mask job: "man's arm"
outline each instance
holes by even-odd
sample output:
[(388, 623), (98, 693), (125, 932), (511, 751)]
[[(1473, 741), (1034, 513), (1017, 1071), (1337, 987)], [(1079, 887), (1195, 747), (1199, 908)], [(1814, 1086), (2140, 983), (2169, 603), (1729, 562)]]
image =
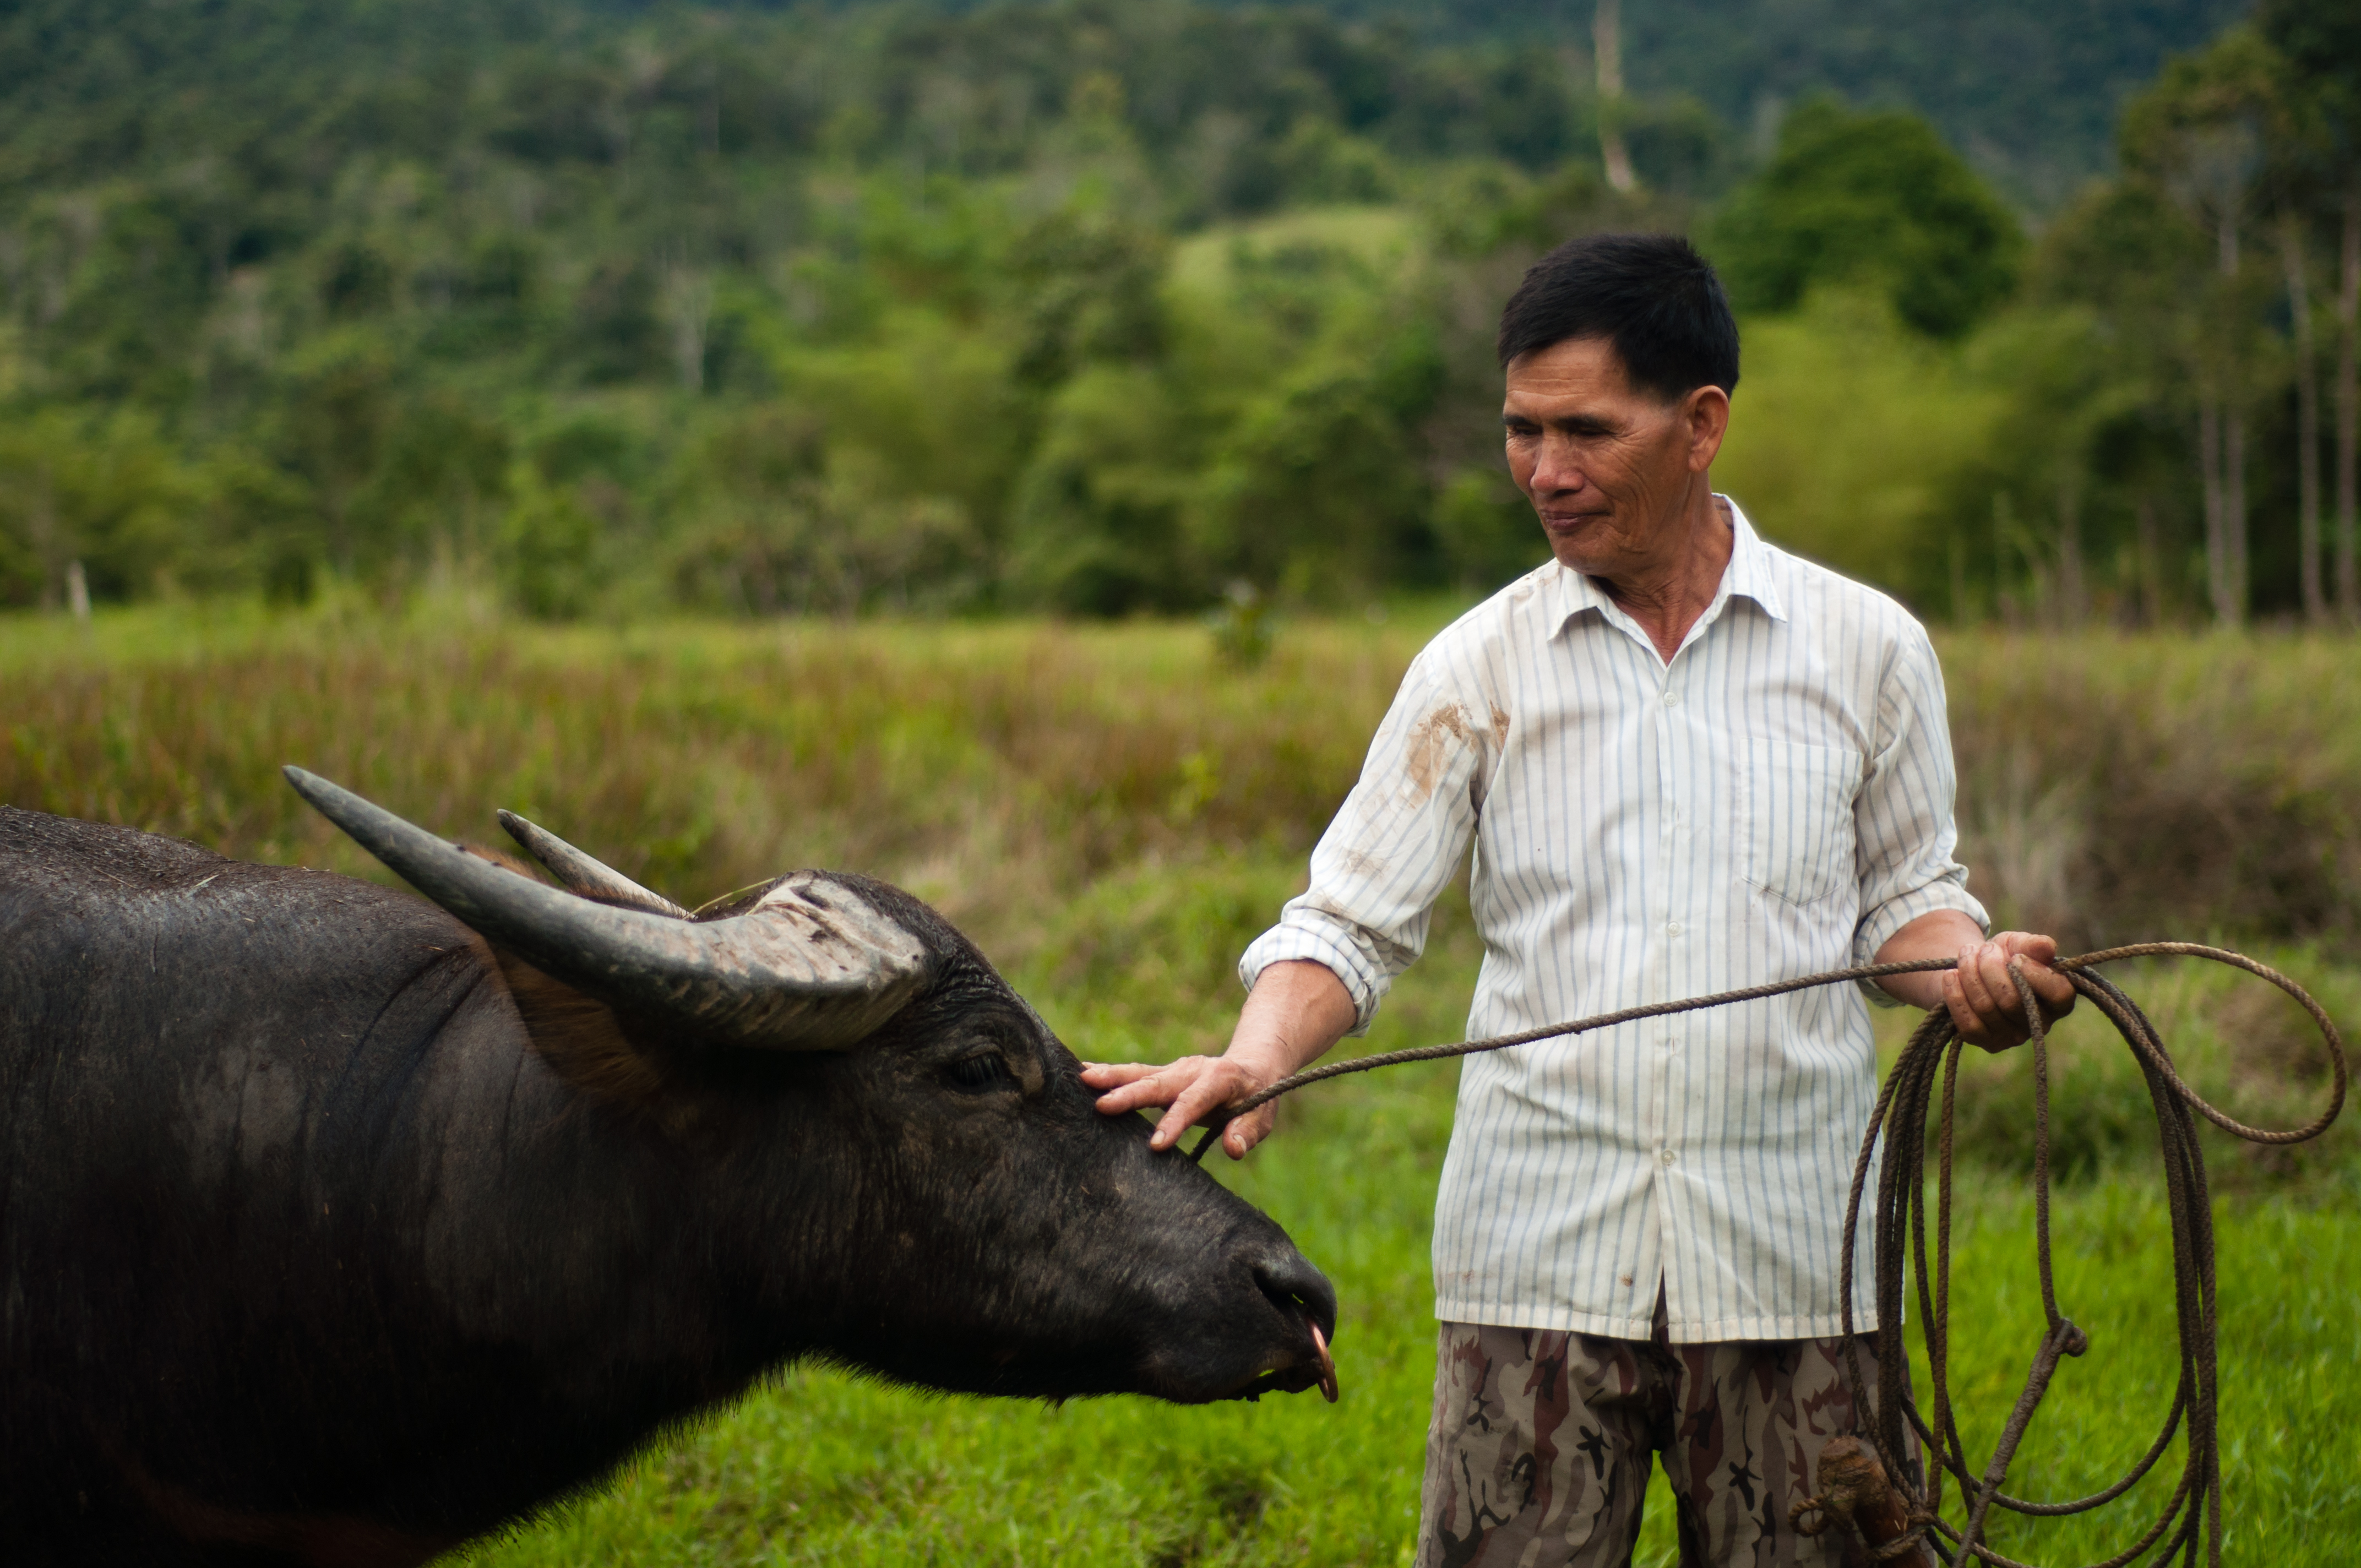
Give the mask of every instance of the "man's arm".
[[(1273, 963), (1263, 970), (1244, 1005), (1229, 1046), (1221, 1057), (1190, 1056), (1160, 1067), (1136, 1064), (1087, 1066), (1082, 1075), (1084, 1084), (1104, 1091), (1096, 1105), (1103, 1113), (1117, 1114), (1149, 1106), (1169, 1106), (1150, 1139), (1153, 1149), (1170, 1147), (1196, 1121), (1305, 1068), (1355, 1027), (1357, 1009), (1347, 988), (1327, 967), (1314, 961), (1293, 960)], [(1233, 1121), (1223, 1134), (1222, 1147), (1234, 1158), (1240, 1158), (1271, 1132), (1277, 1108), (1273, 1102)]]
[(2047, 966), (2058, 954), (2053, 938), (2008, 931), (1985, 939), (1983, 908), (1965, 891), (1966, 872), (1954, 860), (1956, 781), (1939, 663), (1923, 630), (1909, 622), (1880, 686), (1874, 757), (1854, 810), (1863, 914), (1854, 946), (1854, 963), (1956, 959), (1959, 970), (1891, 977), (1878, 983), (1901, 1002), (1925, 1008), (1947, 1007), (1963, 1038), (1992, 1051), (2008, 1049), (2027, 1039), (2021, 1003), (2006, 968), (2011, 958), (2019, 958), (2046, 1017), (2063, 1015), (2077, 995), (2069, 981)]
[(2057, 957), (2057, 944), (2050, 936), (2008, 931), (1986, 940), (1977, 921), (1957, 909), (1938, 909), (1913, 919), (1879, 948), (1873, 961), (1881, 963), (1956, 957), (1960, 967), (1952, 971), (1929, 971), (1888, 977), (1877, 983), (1905, 1003), (1927, 1009), (1947, 1008), (1964, 1040), (1995, 1052), (2014, 1047), (2028, 1038), (2021, 1001), (2007, 969), (2010, 959), (2018, 958), (2047, 1023), (2071, 1010), (2077, 994), (2069, 980), (2047, 965)]
[[(1189, 1126), (1312, 1062), (1345, 1035), (1366, 1027), (1391, 980), (1422, 950), (1433, 902), (1465, 860), (1497, 734), (1477, 717), (1501, 711), (1440, 639), (1413, 663), (1373, 740), (1360, 777), (1312, 853), (1308, 887), (1241, 959), (1241, 976), (1251, 987), (1227, 1049), (1219, 1057), (1191, 1057), (1164, 1066), (1086, 1063), (1083, 1081), (1103, 1092), (1097, 1107), (1109, 1114), (1168, 1106), (1154, 1135), (1154, 1147), (1170, 1147)], [(1275, 1118), (1268, 1106), (1227, 1127), (1223, 1146), (1237, 1158), (1269, 1134)]]

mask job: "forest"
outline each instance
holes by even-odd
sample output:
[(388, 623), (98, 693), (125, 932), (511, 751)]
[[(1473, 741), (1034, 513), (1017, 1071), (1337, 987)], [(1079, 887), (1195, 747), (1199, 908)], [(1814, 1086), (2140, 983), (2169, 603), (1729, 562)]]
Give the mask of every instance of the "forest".
[(1499, 455), (1492, 322), (1523, 266), (1563, 237), (1611, 226), (1687, 231), (1723, 270), (1747, 334), (1736, 425), (1717, 477), (1772, 536), (1957, 623), (2180, 625), (2356, 620), (2355, 337), (2361, 245), (2361, 16), (2329, 0), (2268, 0), (2255, 12), (2117, 4), (2076, 25), (2003, 5), (1970, 29), (1828, 4), (1745, 12), (1699, 0), (1619, 23), (1617, 0), (1487, 18), (1445, 2), (1246, 8), (1176, 0), (700, 8), (585, 3), (26, 2), (0, 9), (0, 603), (33, 608), (219, 597), (396, 604), (432, 594), (538, 619), (1038, 611), (1096, 617), (1196, 611), (1231, 597), (1321, 609), (1489, 590), (1543, 556)]

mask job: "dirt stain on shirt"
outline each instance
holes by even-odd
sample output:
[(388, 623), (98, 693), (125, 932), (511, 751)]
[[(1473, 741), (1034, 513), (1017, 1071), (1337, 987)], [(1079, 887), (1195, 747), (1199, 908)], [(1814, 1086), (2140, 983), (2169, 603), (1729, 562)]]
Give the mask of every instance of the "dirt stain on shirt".
[(1433, 710), (1415, 726), (1407, 747), (1407, 767), (1416, 803), (1422, 804), (1432, 797), (1454, 741), (1464, 746), (1471, 740), (1471, 727), (1466, 710), (1459, 704), (1446, 704)]

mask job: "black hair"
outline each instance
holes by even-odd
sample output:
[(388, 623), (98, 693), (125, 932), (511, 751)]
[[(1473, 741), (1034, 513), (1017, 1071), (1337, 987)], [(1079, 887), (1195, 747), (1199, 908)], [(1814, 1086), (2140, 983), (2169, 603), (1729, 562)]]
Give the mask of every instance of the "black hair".
[(1676, 400), (1699, 386), (1712, 385), (1730, 393), (1739, 380), (1739, 333), (1721, 284), (1709, 263), (1680, 236), (1663, 234), (1595, 234), (1564, 243), (1531, 267), (1502, 312), (1497, 346), (1499, 365), (1573, 338), (1598, 338), (1610, 341), (1634, 389)]

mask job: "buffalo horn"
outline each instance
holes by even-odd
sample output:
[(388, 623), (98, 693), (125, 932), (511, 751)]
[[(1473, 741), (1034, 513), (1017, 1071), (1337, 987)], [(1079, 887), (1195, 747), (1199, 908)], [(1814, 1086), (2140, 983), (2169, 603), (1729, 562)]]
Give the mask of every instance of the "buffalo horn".
[(849, 1049), (898, 1011), (926, 981), (928, 957), (920, 939), (870, 905), (853, 888), (818, 872), (784, 878), (740, 913), (702, 922), (595, 902), (503, 870), (301, 768), (289, 766), (285, 773), (298, 793), (374, 856), (478, 933), (544, 971), (596, 997), (647, 1014), (671, 1016), (727, 1043), (788, 1050)]
[(503, 809), (496, 813), (503, 829), (567, 888), (585, 898), (678, 919), (687, 919), (689, 912), (668, 899), (639, 884), (521, 816)]

